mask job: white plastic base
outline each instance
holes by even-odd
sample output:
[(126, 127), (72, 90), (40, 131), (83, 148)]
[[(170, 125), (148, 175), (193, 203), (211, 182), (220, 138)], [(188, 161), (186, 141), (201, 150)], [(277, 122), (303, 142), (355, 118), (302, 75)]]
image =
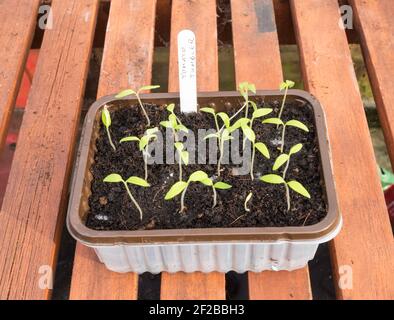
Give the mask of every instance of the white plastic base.
[(315, 255), (318, 244), (298, 244), (289, 242), (278, 244), (251, 243), (239, 244), (186, 244), (154, 245), (134, 246), (122, 245), (107, 247), (95, 247), (96, 253), (108, 269), (117, 272), (133, 272), (140, 273), (149, 272), (155, 274), (165, 271), (171, 273), (180, 271), (187, 272), (199, 271), (208, 273), (213, 271), (226, 272), (233, 270), (239, 273), (248, 271), (259, 272), (265, 270), (292, 270), (304, 267)]
[(342, 224), (341, 222), (337, 228), (324, 238), (299, 242), (295, 241), (253, 242), (241, 243), (237, 242), (221, 243), (185, 243), (130, 245), (124, 244), (109, 246), (89, 246), (94, 248), (101, 262), (105, 264), (108, 269), (119, 273), (130, 272), (142, 273), (147, 272), (153, 273), (168, 272), (172, 273), (181, 271), (189, 273), (199, 271), (207, 273), (215, 271), (222, 272), (234, 271), (241, 273), (248, 271), (259, 272), (266, 270), (272, 270), (276, 271), (285, 270), (290, 271), (305, 267), (309, 260), (313, 259), (319, 244), (333, 239), (340, 231)]

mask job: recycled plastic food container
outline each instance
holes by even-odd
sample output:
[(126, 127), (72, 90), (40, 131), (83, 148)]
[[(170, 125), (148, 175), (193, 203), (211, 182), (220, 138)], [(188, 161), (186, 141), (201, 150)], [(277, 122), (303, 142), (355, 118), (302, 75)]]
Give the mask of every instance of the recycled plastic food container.
[[(89, 210), (88, 199), (91, 192), (91, 182), (93, 178), (90, 169), (93, 163), (100, 126), (101, 112), (102, 107), (107, 104), (114, 108), (128, 107), (137, 101), (133, 99), (117, 99), (113, 96), (107, 96), (97, 101), (91, 106), (84, 123), (82, 135), (73, 175), (67, 218), (68, 229), (73, 237), (81, 243), (94, 249), (101, 262), (109, 269), (116, 272), (157, 273), (165, 271), (171, 273), (180, 271), (187, 272), (210, 272), (214, 271), (225, 272), (232, 270), (241, 273), (248, 271), (259, 272), (265, 270), (294, 270), (306, 266), (309, 260), (313, 259), (319, 244), (329, 241), (339, 233), (342, 225), (342, 220), (338, 207), (333, 177), (328, 136), (324, 112), (319, 102), (307, 92), (296, 90), (290, 90), (287, 99), (298, 103), (302, 106), (309, 104), (313, 109), (319, 147), (325, 197), (328, 209), (326, 217), (316, 225), (296, 227), (211, 228), (199, 229), (116, 231), (97, 231), (86, 227), (85, 222)], [(213, 93), (199, 93), (198, 98), (199, 105), (213, 105), (219, 109), (239, 104), (239, 92), (215, 92)], [(179, 94), (149, 94), (141, 96), (145, 102), (161, 105), (179, 101)], [(283, 94), (279, 91), (258, 91), (254, 97), (264, 97), (265, 101), (282, 100)]]

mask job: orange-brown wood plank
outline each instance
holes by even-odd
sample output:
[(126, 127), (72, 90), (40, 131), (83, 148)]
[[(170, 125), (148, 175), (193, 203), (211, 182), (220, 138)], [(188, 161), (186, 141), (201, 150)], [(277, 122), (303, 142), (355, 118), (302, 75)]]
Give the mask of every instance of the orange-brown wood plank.
[[(235, 59), (236, 83), (247, 81), (255, 84), (258, 89), (278, 89), (280, 84), (283, 80), (280, 54), (274, 9), (272, 0), (246, 0), (242, 2), (235, 0), (231, 0), (233, 40)], [(306, 268), (292, 272), (283, 271), (279, 272), (268, 271), (260, 273), (248, 273), (249, 293), (249, 299), (311, 299), (311, 292), (308, 268)]]
[(360, 1), (356, 0), (351, 2), (356, 20), (357, 28), (361, 37), (361, 43), (376, 102), (380, 120), (382, 125), (392, 165), (394, 168), (394, 93), (392, 89), (394, 64), (394, 32), (392, 24), (392, 19), (394, 15), (394, 7), (393, 2), (389, 0), (371, 1)]
[(340, 208), (344, 222), (342, 231), (331, 243), (334, 278), (337, 288), (337, 297), (344, 299), (377, 299), (394, 297), (394, 242), (386, 207), (377, 174), (376, 162), (350, 53), (345, 33), (338, 25), (340, 17), (337, 0), (318, 1), (314, 0), (295, 1), (291, 0), (291, 4), (294, 23), (301, 55), (303, 75), (307, 89), (320, 100), (325, 109), (329, 135), (331, 143), (334, 173)]
[[(118, 92), (126, 88), (136, 88), (151, 83), (155, 19), (156, 0), (119, 0), (111, 2), (110, 14), (107, 29), (98, 93), (98, 97)], [(128, 300), (137, 298), (138, 275), (133, 273), (119, 274), (107, 270), (104, 265), (100, 263), (95, 253), (90, 249), (80, 244), (77, 244), (70, 295), (70, 299), (117, 299)]]
[(31, 43), (34, 33), (34, 29), (37, 17), (39, 0), (17, 0), (13, 1), (0, 1), (0, 96), (0, 153), (3, 147), (8, 127), (15, 101), (19, 88), (21, 78), (23, 74), (25, 62)]
[[(172, 5), (171, 38), (169, 75), (169, 91), (178, 91), (178, 73), (177, 50), (177, 34), (183, 29), (190, 29), (196, 34), (197, 48), (197, 85), (199, 91), (213, 91), (218, 90), (219, 81), (218, 62), (217, 32), (216, 19), (216, 1), (212, 0), (197, 0), (193, 1), (173, 0)], [(161, 299), (174, 299), (178, 300), (185, 299), (189, 300), (208, 299), (225, 299), (225, 275), (218, 273), (192, 273), (188, 274), (182, 273), (171, 274), (163, 272), (161, 282)]]
[(98, 0), (54, 0), (52, 4), (54, 24), (52, 30), (46, 30), (33, 83), (21, 128), (8, 184), (0, 214), (0, 290), (0, 299), (47, 299), (50, 295), (48, 281), (50, 277), (50, 270), (54, 271), (60, 232), (63, 226), (64, 207), (80, 111), (87, 74), (91, 47), (94, 35), (98, 5)]
[(188, 29), (194, 32), (196, 36), (197, 58), (197, 83), (198, 91), (217, 91), (219, 87), (218, 54), (217, 35), (216, 10), (216, 0), (195, 0), (191, 1), (177, 0), (172, 0), (171, 28), (170, 58), (169, 67), (169, 92), (176, 92), (179, 90), (178, 83), (178, 55), (177, 36), (180, 31), (184, 29)]

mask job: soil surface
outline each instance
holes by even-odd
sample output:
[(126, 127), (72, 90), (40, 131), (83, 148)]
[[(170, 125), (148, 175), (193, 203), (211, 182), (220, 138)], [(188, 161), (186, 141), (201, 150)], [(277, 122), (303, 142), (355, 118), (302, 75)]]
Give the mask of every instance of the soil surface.
[[(148, 178), (151, 188), (137, 187), (129, 184), (130, 189), (142, 208), (144, 216), (141, 222), (138, 212), (121, 183), (104, 183), (103, 179), (110, 173), (119, 173), (125, 180), (131, 176), (144, 177), (144, 168), (142, 156), (136, 142), (116, 143), (122, 138), (130, 135), (141, 136), (146, 129), (145, 120), (138, 105), (111, 112), (112, 122), (111, 133), (117, 148), (115, 153), (109, 144), (105, 130), (102, 126), (96, 143), (97, 151), (94, 164), (91, 169), (94, 178), (92, 182), (92, 194), (89, 198), (90, 211), (86, 223), (89, 228), (100, 230), (181, 229), (186, 228), (239, 227), (275, 227), (313, 225), (322, 220), (327, 214), (325, 194), (323, 187), (318, 145), (312, 109), (309, 105), (300, 105), (296, 102), (286, 104), (282, 119), (286, 121), (292, 119), (296, 119), (306, 124), (311, 132), (308, 133), (290, 126), (286, 131), (285, 153), (296, 143), (303, 143), (303, 149), (291, 158), (286, 180), (296, 180), (303, 184), (312, 196), (310, 200), (290, 190), (291, 208), (288, 212), (284, 185), (270, 185), (260, 181), (259, 176), (271, 173), (274, 161), (280, 154), (278, 147), (282, 130), (274, 125), (263, 124), (256, 119), (253, 128), (259, 141), (264, 142), (269, 149), (271, 156), (269, 160), (257, 152), (254, 169), (255, 179), (251, 180), (249, 175), (232, 175), (235, 165), (224, 165), (220, 178), (214, 181), (222, 181), (232, 185), (231, 189), (217, 192), (217, 206), (212, 209), (213, 197), (212, 189), (198, 183), (191, 183), (185, 196), (186, 213), (180, 213), (180, 196), (168, 201), (163, 199), (169, 189), (178, 179), (178, 164), (154, 164), (148, 166)], [(215, 127), (213, 117), (208, 114), (193, 114), (185, 115), (177, 113), (179, 118), (186, 127), (195, 132), (200, 128), (210, 129)], [(160, 121), (167, 120), (168, 114), (161, 106), (145, 104), (153, 126), (158, 126), (165, 136), (165, 129), (159, 125)], [(183, 166), (184, 180), (194, 171), (203, 170), (211, 177), (216, 177), (217, 165), (204, 164)], [(275, 110), (268, 117), (278, 116), (280, 102), (265, 103), (258, 101), (259, 107), (270, 107)], [(250, 212), (244, 211), (244, 202), (250, 191), (254, 194), (248, 205)], [(283, 167), (277, 171), (282, 174)], [(233, 114), (235, 109), (228, 113)]]

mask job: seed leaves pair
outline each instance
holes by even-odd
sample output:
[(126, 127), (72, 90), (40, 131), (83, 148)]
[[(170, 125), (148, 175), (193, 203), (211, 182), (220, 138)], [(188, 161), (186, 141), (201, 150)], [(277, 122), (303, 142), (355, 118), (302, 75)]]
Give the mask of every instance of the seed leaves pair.
[(122, 91), (115, 96), (117, 98), (123, 98), (132, 95), (137, 95), (142, 92), (144, 91), (148, 91), (160, 88), (160, 85), (146, 85), (148, 86), (143, 86), (141, 87), (136, 91), (132, 89), (127, 89)]
[(272, 184), (287, 184), (291, 189), (309, 199), (311, 198), (310, 194), (302, 184), (294, 180), (287, 182), (280, 176), (275, 174), (269, 174), (261, 177), (260, 180), (267, 183)]
[(277, 170), (285, 164), (289, 160), (291, 156), (299, 152), (303, 147), (303, 145), (301, 144), (297, 144), (291, 148), (289, 154), (282, 154), (276, 159), (274, 164), (273, 166), (273, 170), (275, 171)]

